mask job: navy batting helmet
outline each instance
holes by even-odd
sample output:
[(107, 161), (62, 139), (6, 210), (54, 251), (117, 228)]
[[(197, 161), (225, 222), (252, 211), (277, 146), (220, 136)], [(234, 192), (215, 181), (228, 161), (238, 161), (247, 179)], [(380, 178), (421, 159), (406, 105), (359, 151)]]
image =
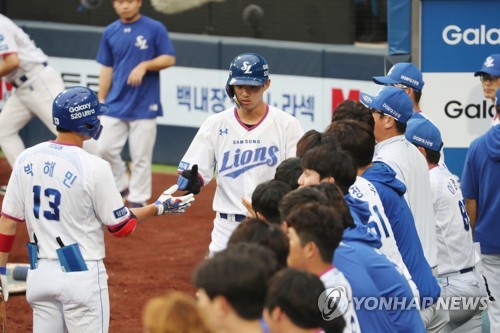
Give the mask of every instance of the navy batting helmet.
[(98, 116), (106, 113), (109, 109), (107, 105), (99, 103), (97, 95), (91, 90), (85, 87), (75, 86), (67, 89), (60, 93), (54, 100), (52, 109), (53, 117), (53, 123), (57, 126), (64, 129), (91, 137), (97, 140), (102, 132), (102, 126)]
[(229, 75), (226, 86), (226, 92), (232, 100), (234, 96), (234, 90), (231, 86), (240, 85), (244, 85), (261, 86), (265, 85), (268, 80), (269, 72), (268, 65), (265, 59), (260, 55), (253, 53), (245, 53), (238, 56), (231, 62), (229, 70)]

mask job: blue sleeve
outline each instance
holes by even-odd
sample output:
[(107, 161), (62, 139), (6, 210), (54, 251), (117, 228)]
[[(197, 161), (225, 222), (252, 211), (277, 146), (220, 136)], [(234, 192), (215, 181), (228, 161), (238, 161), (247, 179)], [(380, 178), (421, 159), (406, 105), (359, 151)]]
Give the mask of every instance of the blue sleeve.
[(99, 64), (106, 66), (113, 67), (114, 63), (112, 51), (108, 41), (108, 34), (106, 29), (103, 33), (100, 44), (96, 59)]
[(175, 56), (175, 53), (173, 45), (169, 37), (168, 31), (164, 25), (158, 22), (158, 26), (156, 30), (156, 35), (155, 42), (156, 46), (157, 54), (156, 56), (163, 55), (168, 55)]
[(475, 148), (474, 141), (471, 145), (467, 154), (461, 181), (461, 188), (464, 198), (471, 199), (478, 199), (478, 191), (477, 182), (475, 178), (475, 172), (473, 163), (474, 163)]

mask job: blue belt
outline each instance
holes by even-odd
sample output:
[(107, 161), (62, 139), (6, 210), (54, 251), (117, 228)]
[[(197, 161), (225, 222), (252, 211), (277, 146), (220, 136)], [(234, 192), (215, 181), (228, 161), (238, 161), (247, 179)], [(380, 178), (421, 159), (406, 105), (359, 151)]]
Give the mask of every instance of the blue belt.
[[(19, 83), (16, 83), (16, 81), (12, 81), (11, 84), (16, 88), (18, 88), (20, 85), (28, 80), (28, 77), (25, 75), (23, 75), (16, 80), (19, 81)], [(41, 64), (45, 67), (48, 66), (48, 62), (44, 62)]]
[[(236, 222), (240, 222), (244, 221), (247, 217), (245, 215), (235, 214), (234, 213), (234, 217)], [(228, 214), (224, 213), (219, 213), (220, 218), (228, 220)]]

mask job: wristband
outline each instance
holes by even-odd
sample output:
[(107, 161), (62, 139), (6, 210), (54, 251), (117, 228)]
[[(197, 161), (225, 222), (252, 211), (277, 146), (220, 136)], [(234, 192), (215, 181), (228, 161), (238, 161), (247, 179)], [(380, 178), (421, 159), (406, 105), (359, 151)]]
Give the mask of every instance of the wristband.
[(6, 267), (4, 266), (0, 266), (0, 275), (6, 275), (7, 271)]
[(8, 235), (0, 233), (0, 252), (9, 253), (10, 253), (15, 239), (15, 234), (11, 235)]

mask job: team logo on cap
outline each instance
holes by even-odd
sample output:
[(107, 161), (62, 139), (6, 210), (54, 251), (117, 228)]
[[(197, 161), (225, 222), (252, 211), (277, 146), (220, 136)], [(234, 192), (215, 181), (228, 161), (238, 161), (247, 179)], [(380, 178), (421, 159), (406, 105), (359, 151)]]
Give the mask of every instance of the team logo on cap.
[(368, 96), (364, 95), (363, 98), (363, 100), (367, 102), (368, 103), (372, 103), (372, 99)]
[(484, 65), (486, 67), (494, 67), (494, 58), (490, 56), (485, 60)]

